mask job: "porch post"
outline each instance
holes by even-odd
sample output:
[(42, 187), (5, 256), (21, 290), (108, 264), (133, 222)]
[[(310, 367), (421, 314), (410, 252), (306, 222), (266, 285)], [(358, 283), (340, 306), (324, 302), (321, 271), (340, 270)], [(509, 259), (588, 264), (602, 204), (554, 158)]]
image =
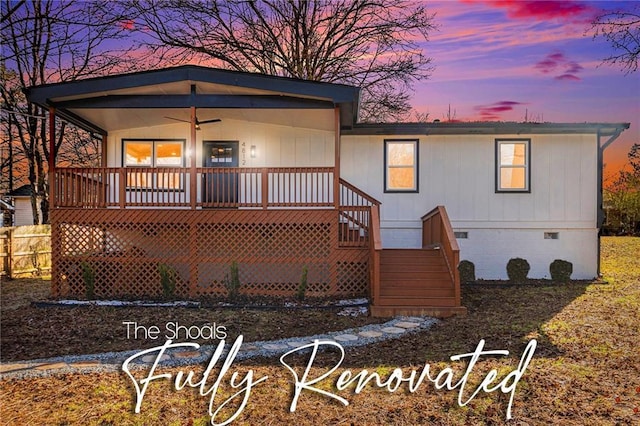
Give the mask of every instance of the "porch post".
[(107, 168), (107, 147), (108, 143), (106, 134), (102, 134), (101, 147), (101, 167), (105, 168), (106, 166)]
[(190, 130), (190, 205), (192, 210), (195, 210), (196, 206), (197, 195), (196, 162), (196, 107), (191, 105)]
[(52, 285), (51, 289), (54, 296), (60, 295), (61, 291), (61, 283), (60, 279), (57, 275), (57, 261), (59, 251), (58, 242), (58, 234), (56, 225), (52, 220), (52, 215), (55, 204), (56, 193), (55, 184), (55, 108), (49, 106), (49, 147), (48, 170), (49, 200), (48, 206), (49, 210), (49, 222), (51, 225), (51, 237), (50, 239), (52, 248), (51, 255), (51, 277)]
[(50, 211), (54, 208), (55, 196), (54, 186), (55, 182), (55, 174), (54, 176), (55, 168), (55, 107), (49, 107), (49, 148), (48, 169), (49, 173), (48, 177), (49, 191), (49, 209)]
[(340, 151), (341, 147), (340, 120), (340, 109), (337, 105), (334, 109), (334, 148), (335, 152), (334, 169), (334, 204), (336, 209), (339, 209), (340, 205)]

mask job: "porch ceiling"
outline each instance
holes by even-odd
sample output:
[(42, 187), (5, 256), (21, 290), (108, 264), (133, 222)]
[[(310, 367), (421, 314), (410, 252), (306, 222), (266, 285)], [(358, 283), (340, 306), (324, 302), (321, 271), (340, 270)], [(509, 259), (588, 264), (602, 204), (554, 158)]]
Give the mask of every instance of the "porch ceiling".
[[(227, 120), (236, 120), (322, 130), (332, 131), (334, 126), (332, 110), (319, 111), (314, 109), (292, 110), (260, 109), (234, 109), (224, 108), (220, 109), (198, 108), (197, 113), (198, 120), (203, 121), (214, 119), (222, 119), (223, 123)], [(123, 109), (109, 108), (111, 109), (70, 109), (69, 111), (108, 132), (116, 130), (174, 124), (179, 122), (166, 117), (190, 121), (190, 110), (186, 108), (157, 108)]]

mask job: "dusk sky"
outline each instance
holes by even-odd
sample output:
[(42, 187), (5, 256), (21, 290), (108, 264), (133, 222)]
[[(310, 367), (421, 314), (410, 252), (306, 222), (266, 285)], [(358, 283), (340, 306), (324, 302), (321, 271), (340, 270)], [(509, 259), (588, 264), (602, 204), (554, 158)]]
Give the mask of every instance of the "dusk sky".
[(433, 58), (435, 69), (430, 79), (417, 85), (413, 105), (419, 112), (429, 113), (429, 120), (437, 119), (446, 120), (449, 104), (456, 119), (464, 121), (523, 121), (527, 112), (530, 121), (565, 122), (631, 122), (631, 127), (605, 152), (606, 176), (625, 161), (630, 145), (640, 142), (640, 71), (625, 75), (621, 68), (601, 62), (611, 51), (606, 41), (601, 39), (593, 40), (589, 22), (603, 10), (638, 8), (638, 2), (601, 1), (597, 2), (571, 1), (533, 1), (461, 0), (428, 2), (431, 12), (436, 13), (437, 31), (432, 32), (425, 46), (425, 53)]

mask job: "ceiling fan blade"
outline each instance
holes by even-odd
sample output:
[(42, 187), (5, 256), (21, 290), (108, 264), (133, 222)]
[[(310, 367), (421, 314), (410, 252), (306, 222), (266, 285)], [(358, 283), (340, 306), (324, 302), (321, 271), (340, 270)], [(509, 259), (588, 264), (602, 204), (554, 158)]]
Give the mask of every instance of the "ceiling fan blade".
[(189, 120), (185, 120), (171, 117), (165, 116), (164, 118), (173, 120), (183, 122), (190, 123), (190, 121)]
[(211, 123), (220, 122), (223, 120), (219, 119), (212, 119), (210, 120), (198, 121), (198, 124), (204, 124)]

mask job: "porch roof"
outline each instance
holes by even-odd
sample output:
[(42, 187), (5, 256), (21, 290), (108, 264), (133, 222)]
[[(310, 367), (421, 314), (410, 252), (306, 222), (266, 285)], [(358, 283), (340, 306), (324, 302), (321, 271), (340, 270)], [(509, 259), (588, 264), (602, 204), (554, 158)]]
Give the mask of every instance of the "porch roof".
[(345, 129), (342, 133), (346, 135), (459, 135), (482, 134), (496, 135), (513, 134), (598, 134), (602, 136), (616, 136), (630, 127), (630, 123), (561, 123), (503, 122), (436, 122), (429, 123), (384, 123), (376, 124), (358, 123), (350, 129)]
[[(356, 87), (332, 83), (327, 83), (211, 68), (191, 65), (170, 68), (35, 86), (24, 89), (29, 101), (44, 108), (55, 107), (57, 115), (89, 131), (104, 134), (113, 129), (168, 124), (166, 117), (170, 116), (189, 120), (188, 108), (194, 106), (199, 109), (199, 120), (203, 121), (215, 118), (241, 118), (238, 111), (251, 111), (251, 116), (254, 120), (271, 122), (286, 121), (305, 122), (305, 111), (340, 107), (342, 126), (350, 127), (356, 121), (360, 89)], [(289, 110), (285, 115), (278, 111), (284, 109)], [(133, 115), (131, 109), (135, 109), (139, 112)]]

